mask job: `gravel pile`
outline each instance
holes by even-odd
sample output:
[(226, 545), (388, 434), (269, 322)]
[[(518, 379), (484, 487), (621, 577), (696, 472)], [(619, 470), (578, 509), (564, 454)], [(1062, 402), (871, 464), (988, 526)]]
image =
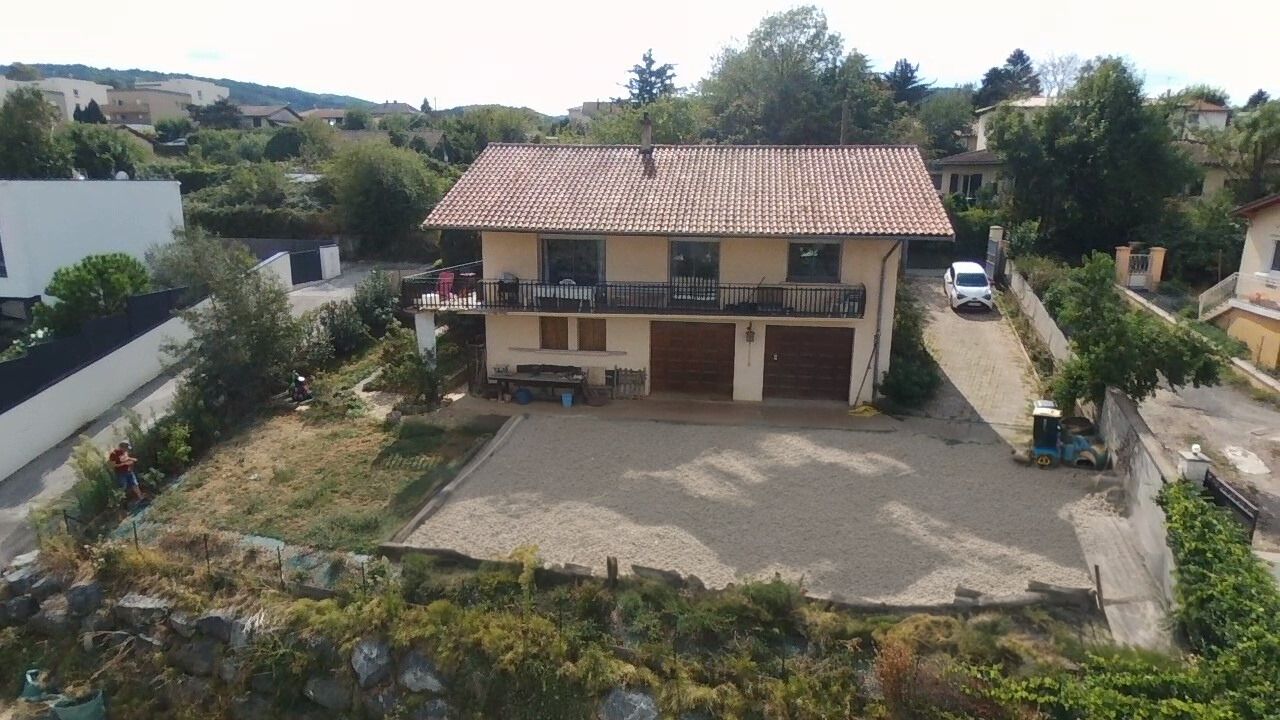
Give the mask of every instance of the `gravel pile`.
[(950, 443), (906, 430), (890, 433), (684, 425), (656, 422), (534, 417), (525, 420), (496, 454), (468, 478), (448, 502), (409, 537), (409, 545), (450, 548), (476, 557), (503, 558), (520, 545), (537, 545), (545, 562), (586, 564), (603, 574), (606, 555), (617, 556), (624, 571), (631, 563), (695, 574), (711, 587), (775, 574), (802, 581), (813, 594), (903, 604), (949, 603), (958, 584), (990, 593), (1020, 593), (1028, 580), (1087, 587), (1091, 582), (1071, 519), (1073, 507), (1088, 495), (1087, 477), (1080, 473), (1043, 471), (1011, 462), (1003, 445)]

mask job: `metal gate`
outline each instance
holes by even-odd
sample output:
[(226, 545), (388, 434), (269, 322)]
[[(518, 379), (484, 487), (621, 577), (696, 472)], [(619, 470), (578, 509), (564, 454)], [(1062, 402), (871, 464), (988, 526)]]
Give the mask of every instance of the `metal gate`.
[(993, 237), (989, 237), (987, 245), (985, 268), (988, 277), (992, 283), (1002, 281), (1004, 272), (1005, 256), (1003, 238), (1003, 233), (999, 238)]
[(1229, 510), (1240, 520), (1246, 532), (1246, 540), (1251, 544), (1260, 514), (1259, 508), (1247, 499), (1236, 489), (1213, 473), (1212, 469), (1207, 469), (1203, 483), (1203, 486), (1216, 504)]
[(1150, 288), (1150, 254), (1131, 254), (1129, 260), (1128, 275), (1126, 281), (1126, 286), (1130, 288), (1141, 289), (1145, 290)]
[(290, 253), (292, 281), (294, 285), (321, 280), (323, 278), (321, 258), (319, 249)]

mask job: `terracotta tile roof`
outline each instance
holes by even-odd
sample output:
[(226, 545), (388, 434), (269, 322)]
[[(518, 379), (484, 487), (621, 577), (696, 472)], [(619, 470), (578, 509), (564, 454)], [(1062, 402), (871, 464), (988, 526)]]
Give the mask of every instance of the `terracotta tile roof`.
[(979, 150), (964, 152), (942, 158), (937, 161), (937, 165), (984, 165), (991, 164), (996, 165), (1003, 164), (1001, 158), (992, 151), (984, 149)]
[(345, 118), (346, 108), (315, 108), (302, 111), (298, 114), (303, 117), (315, 117), (325, 119), (336, 119), (341, 120)]
[(1250, 217), (1264, 210), (1280, 203), (1280, 193), (1267, 196), (1236, 208), (1233, 212), (1233, 214)]
[(953, 230), (915, 146), (655, 146), (651, 158), (642, 157), (637, 146), (588, 146), (520, 144), (490, 144), (427, 218), (424, 227), (544, 232), (734, 236), (953, 236)]

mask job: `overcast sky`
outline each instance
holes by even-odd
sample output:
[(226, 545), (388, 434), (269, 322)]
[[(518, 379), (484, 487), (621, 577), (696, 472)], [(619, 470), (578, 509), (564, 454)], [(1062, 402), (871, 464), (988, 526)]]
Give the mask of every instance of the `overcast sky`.
[[(620, 95), (627, 71), (650, 46), (659, 61), (675, 63), (678, 83), (688, 87), (706, 74), (718, 49), (742, 41), (763, 16), (798, 4), (765, 0), (647, 0), (642, 2), (505, 0), (288, 2), (231, 0), (195, 5), (147, 0), (62, 0), (54, 4), (6, 2), (0, 14), (0, 61), (55, 62), (187, 73), (352, 95), (374, 101), (397, 100), (418, 104), (426, 96), (438, 107), (480, 103), (524, 105), (549, 114), (562, 114), (573, 104)], [(1201, 82), (1223, 87), (1238, 104), (1259, 87), (1280, 98), (1280, 1), (1104, 0), (853, 1), (821, 2), (832, 28), (884, 70), (901, 56), (920, 64), (923, 77), (947, 85), (976, 81), (1015, 47), (1023, 47), (1035, 61), (1049, 53), (1118, 54), (1129, 58), (1145, 75), (1149, 95)]]

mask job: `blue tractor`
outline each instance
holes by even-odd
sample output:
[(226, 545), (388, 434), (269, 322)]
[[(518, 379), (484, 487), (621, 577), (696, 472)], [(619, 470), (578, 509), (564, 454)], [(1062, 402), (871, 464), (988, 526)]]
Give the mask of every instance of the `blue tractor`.
[(1077, 467), (1101, 469), (1107, 467), (1108, 457), (1105, 445), (1097, 435), (1095, 425), (1085, 417), (1062, 417), (1062, 411), (1051, 400), (1037, 400), (1033, 410), (1033, 432), (1030, 459), (1036, 466), (1045, 469), (1061, 464)]

